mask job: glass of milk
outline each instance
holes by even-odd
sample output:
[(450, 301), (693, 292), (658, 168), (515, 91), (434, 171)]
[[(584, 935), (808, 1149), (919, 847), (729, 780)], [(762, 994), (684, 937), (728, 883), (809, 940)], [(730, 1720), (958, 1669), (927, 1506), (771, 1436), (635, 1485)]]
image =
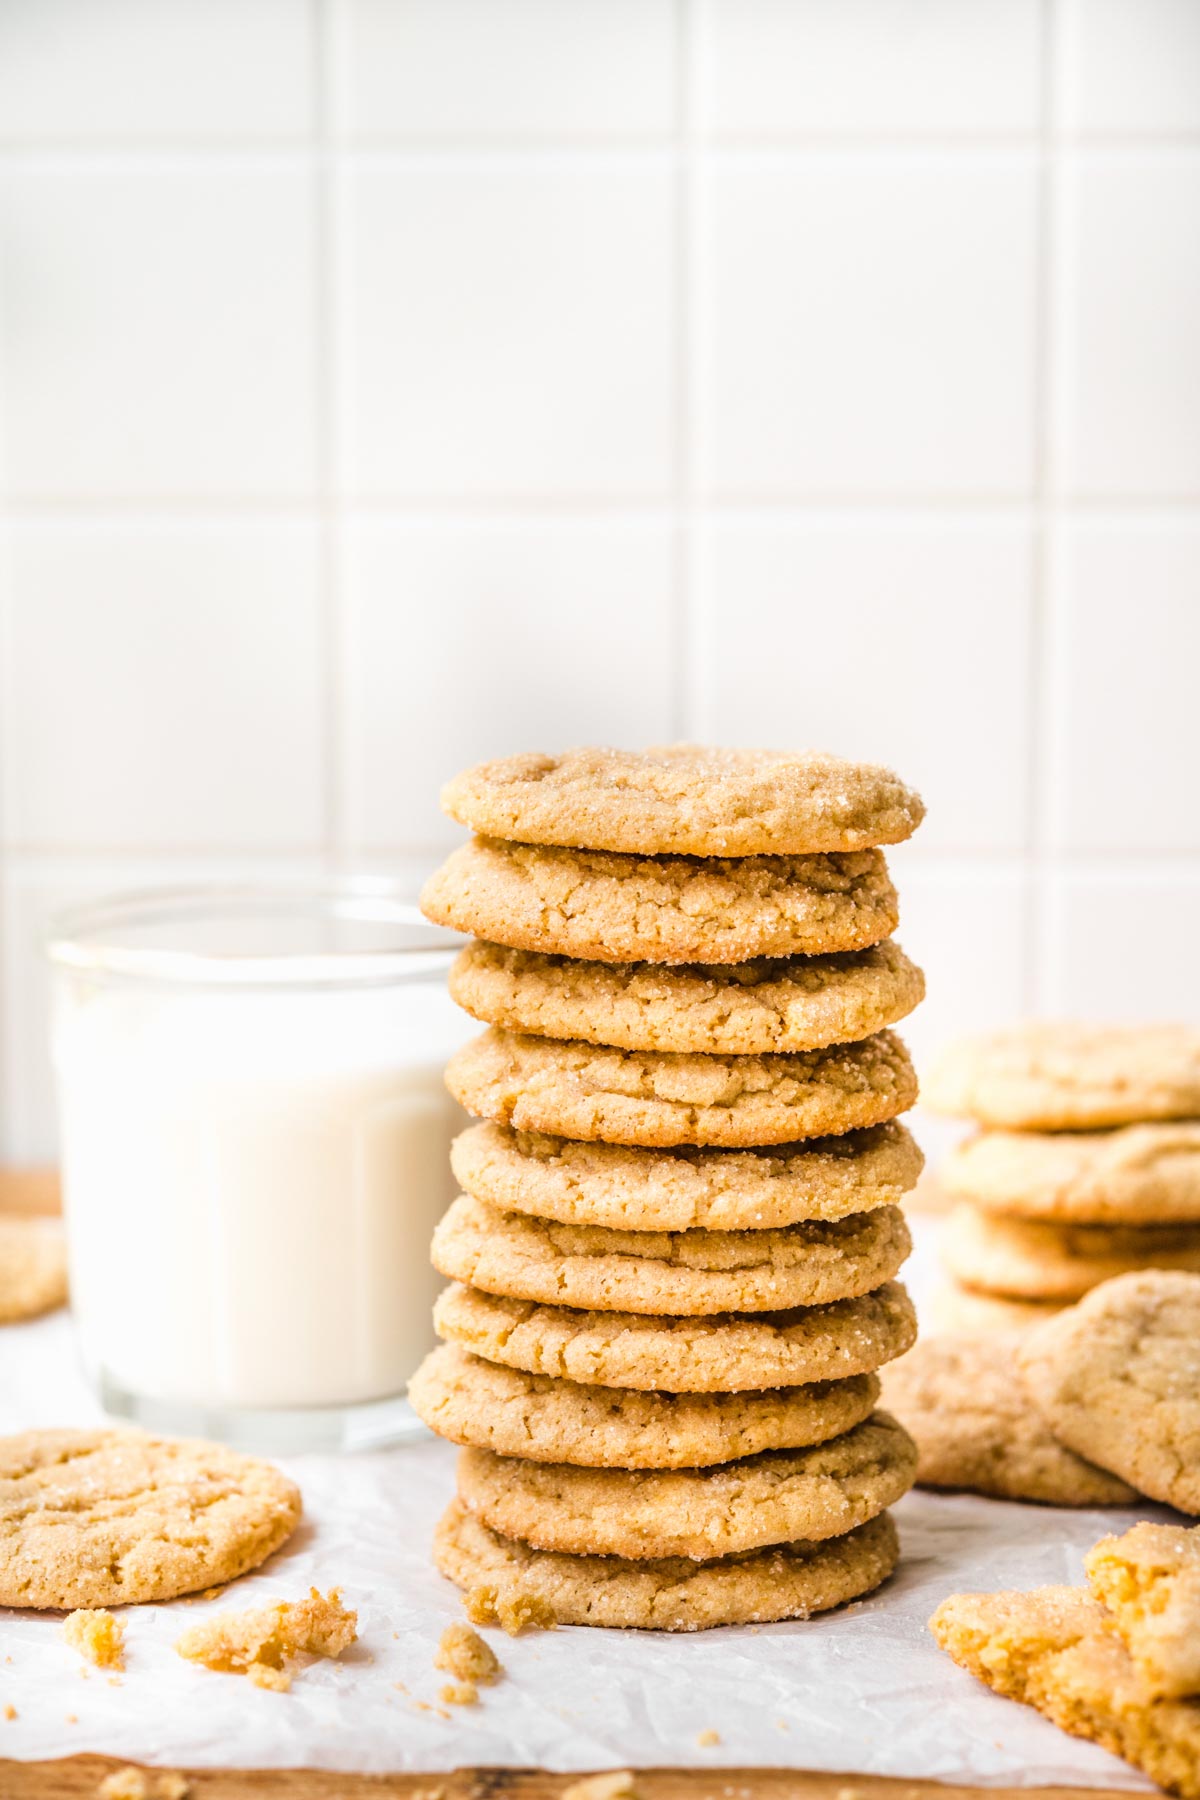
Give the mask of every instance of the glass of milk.
[(443, 1064), (473, 1028), (447, 997), (445, 977), (459, 939), (427, 922), (387, 883), (179, 890), (119, 897), (57, 920), (49, 946), (72, 1301), (84, 1366), (107, 1411), (156, 1429), (195, 1433), (274, 1451), (378, 1445), (421, 1430), (404, 1399), (406, 1382), (433, 1341), (430, 1311), (440, 1284), (429, 1263), (429, 1237), (454, 1192), (448, 1161), (449, 1141), (466, 1119), (443, 1087)]

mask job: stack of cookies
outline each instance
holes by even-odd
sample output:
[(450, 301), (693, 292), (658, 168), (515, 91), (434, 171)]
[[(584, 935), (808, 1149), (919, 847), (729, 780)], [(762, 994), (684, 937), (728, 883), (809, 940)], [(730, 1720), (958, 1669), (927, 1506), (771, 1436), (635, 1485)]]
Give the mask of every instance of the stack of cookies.
[(894, 1567), (898, 1543), (886, 1508), (912, 1484), (916, 1450), (894, 1420), (875, 1410), (879, 1367), (914, 1341), (914, 1312), (895, 1276), (910, 1247), (900, 1200), (920, 1174), (921, 1155), (898, 1118), (917, 1096), (911, 1062), (889, 1027), (922, 999), (923, 977), (893, 941), (897, 901), (879, 845), (906, 839), (924, 814), (920, 800), (886, 770), (822, 756), (674, 748), (637, 754), (600, 750), (516, 757), (467, 771), (443, 793), (446, 810), (477, 833), (429, 882), (421, 902), (430, 919), (473, 935), (450, 979), (454, 998), (489, 1027), (451, 1061), (447, 1084), (479, 1122), (456, 1140), (452, 1163), (464, 1191), (436, 1231), (432, 1260), (451, 1281), (434, 1314), (443, 1339), (411, 1383), (411, 1403), (432, 1429), (462, 1445), (457, 1494), (436, 1535), (437, 1566), (472, 1595), (474, 1617), (500, 1604), (567, 1623), (676, 1629), (803, 1616), (871, 1591)]
[(1120, 1027), (1037, 1022), (960, 1044), (945, 1056), (926, 1081), (924, 1099), (936, 1110), (974, 1120), (982, 1129), (951, 1152), (939, 1172), (943, 1187), (958, 1201), (943, 1227), (943, 1258), (950, 1280), (936, 1301), (936, 1322), (951, 1330), (1008, 1329), (1036, 1323), (1114, 1275), (1148, 1268), (1200, 1272), (1200, 1031), (1182, 1026)]

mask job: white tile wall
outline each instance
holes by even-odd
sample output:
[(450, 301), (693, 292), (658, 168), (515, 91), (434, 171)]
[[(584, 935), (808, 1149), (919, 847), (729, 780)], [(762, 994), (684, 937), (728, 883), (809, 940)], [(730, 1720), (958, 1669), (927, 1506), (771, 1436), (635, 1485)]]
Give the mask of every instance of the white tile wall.
[(456, 766), (490, 752), (593, 738), (811, 742), (892, 760), (926, 790), (932, 815), (917, 843), (896, 854), (906, 944), (928, 967), (931, 997), (911, 1033), (922, 1057), (950, 1032), (1035, 1010), (1200, 1013), (1200, 711), (1195, 698), (1200, 652), (1200, 9), (1189, 0), (109, 0), (0, 0), (0, 989), (0, 1148), (22, 1160), (53, 1152), (38, 935), (56, 903), (148, 881), (360, 866), (416, 879), (449, 839), (433, 795)]

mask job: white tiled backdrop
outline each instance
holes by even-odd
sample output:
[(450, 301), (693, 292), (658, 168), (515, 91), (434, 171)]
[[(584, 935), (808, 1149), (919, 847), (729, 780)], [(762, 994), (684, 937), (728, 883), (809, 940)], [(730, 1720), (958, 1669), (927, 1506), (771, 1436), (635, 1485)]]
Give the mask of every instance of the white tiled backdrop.
[(339, 866), (420, 874), (452, 839), (434, 800), (440, 779), (481, 755), (588, 740), (814, 743), (892, 761), (926, 792), (931, 816), (916, 845), (898, 854), (906, 943), (928, 966), (932, 996), (910, 1036), (923, 1054), (955, 1030), (1032, 1010), (1179, 1016), (1200, 1005), (1200, 0), (0, 0), (2, 591), (3, 1153), (24, 1162), (53, 1152), (38, 939), (49, 907), (115, 886)]

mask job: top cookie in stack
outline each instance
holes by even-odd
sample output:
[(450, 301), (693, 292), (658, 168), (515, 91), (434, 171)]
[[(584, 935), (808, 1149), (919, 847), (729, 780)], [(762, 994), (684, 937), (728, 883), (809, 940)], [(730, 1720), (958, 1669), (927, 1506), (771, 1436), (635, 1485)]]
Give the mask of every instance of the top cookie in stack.
[(942, 1317), (957, 1327), (1034, 1323), (1117, 1274), (1147, 1268), (1200, 1271), (1200, 1032), (1184, 1026), (1107, 1027), (1065, 1022), (1028, 1024), (957, 1045), (931, 1072), (924, 1097), (935, 1110), (971, 1118), (983, 1129), (951, 1152), (939, 1173), (943, 1186), (960, 1201), (945, 1225), (944, 1256), (955, 1283)]
[(922, 999), (923, 977), (889, 938), (898, 913), (880, 846), (906, 838), (924, 815), (920, 800), (886, 770), (816, 755), (712, 751), (683, 746), (637, 754), (605, 750), (518, 757), (467, 771), (442, 796), (448, 812), (479, 833), (430, 880), (421, 901), (429, 918), (475, 936), (451, 974), (453, 997), (490, 1027), (451, 1061), (450, 1089), (481, 1121), (456, 1142), (453, 1164), (464, 1189), (434, 1236), (434, 1264), (454, 1281), (436, 1310), (443, 1345), (414, 1378), (412, 1404), (434, 1429), (464, 1445), (457, 1500), (438, 1530), (438, 1565), (462, 1586), (521, 1589), (564, 1622), (681, 1628), (806, 1614), (870, 1590), (891, 1570), (897, 1549), (886, 1507), (912, 1482), (912, 1443), (875, 1405), (878, 1367), (913, 1341), (912, 1305), (893, 1278), (910, 1245), (898, 1201), (920, 1173), (920, 1152), (897, 1119), (917, 1095), (908, 1053), (888, 1029)]

